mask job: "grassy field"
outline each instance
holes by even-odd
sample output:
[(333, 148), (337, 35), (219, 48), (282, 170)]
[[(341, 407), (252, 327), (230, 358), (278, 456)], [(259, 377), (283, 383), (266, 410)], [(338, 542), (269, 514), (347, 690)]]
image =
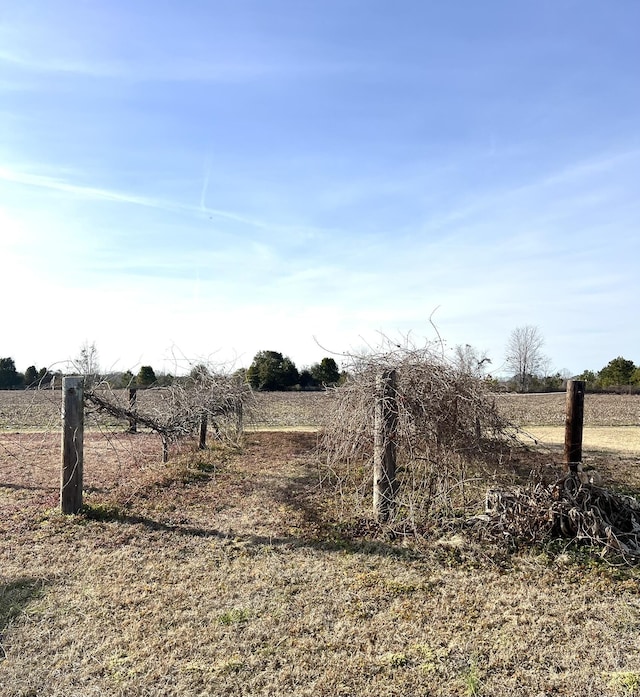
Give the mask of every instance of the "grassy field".
[[(282, 431), (286, 426), (320, 427), (327, 395), (279, 395), (273, 399), (262, 395), (253, 425), (281, 429), (246, 433), (242, 448), (234, 451), (217, 447), (197, 453), (189, 443), (172, 451), (170, 463), (161, 465), (159, 442), (153, 435), (94, 430), (87, 435), (85, 463), (86, 515), (64, 517), (57, 512), (59, 435), (18, 405), (24, 428), (3, 422), (0, 442), (0, 695), (8, 697), (334, 695), (618, 696), (640, 694), (640, 574), (634, 569), (617, 568), (584, 553), (557, 546), (513, 553), (454, 534), (418, 543), (359, 537), (340, 523), (344, 513), (336, 491), (319, 486), (322, 471), (314, 454), (315, 433)], [(620, 439), (607, 444), (603, 434), (591, 454), (610, 485), (640, 492), (639, 448), (619, 449)], [(514, 398), (502, 408), (516, 410), (528, 430), (558, 427), (553, 418), (563, 396), (538, 396), (527, 413), (524, 398)], [(586, 424), (601, 429), (638, 429), (638, 398), (617, 397), (606, 402), (609, 416), (590, 414)], [(517, 464), (558, 453), (551, 441), (513, 456)], [(0, 411), (10, 417), (11, 412), (0, 392)]]

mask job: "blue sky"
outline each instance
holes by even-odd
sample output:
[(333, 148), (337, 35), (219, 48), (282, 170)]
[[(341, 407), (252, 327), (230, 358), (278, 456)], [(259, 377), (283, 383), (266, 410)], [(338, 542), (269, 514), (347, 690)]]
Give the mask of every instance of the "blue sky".
[(553, 369), (599, 369), (619, 354), (640, 363), (638, 258), (640, 251), (640, 5), (634, 1), (505, 1), (257, 0), (161, 2), (23, 1), (0, 10), (0, 287), (3, 299), (0, 356), (13, 356), (19, 369), (53, 364), (77, 355), (83, 342), (96, 342), (103, 368), (174, 370), (176, 358), (248, 365), (258, 349), (281, 350), (302, 368), (330, 352), (349, 352), (379, 341), (380, 333), (422, 341), (435, 338), (430, 317), (449, 346), (468, 343), (487, 352), (499, 374), (508, 337), (515, 326), (539, 326)]

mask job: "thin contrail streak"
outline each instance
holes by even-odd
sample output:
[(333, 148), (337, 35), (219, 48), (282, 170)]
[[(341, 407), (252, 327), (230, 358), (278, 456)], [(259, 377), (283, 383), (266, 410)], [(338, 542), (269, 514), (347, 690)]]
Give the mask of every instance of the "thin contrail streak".
[(136, 195), (118, 191), (69, 183), (62, 180), (45, 176), (18, 172), (6, 168), (0, 167), (0, 180), (50, 190), (62, 192), (85, 199), (106, 200), (137, 205), (150, 208), (175, 212), (194, 213), (206, 212), (211, 216), (219, 217), (266, 230), (279, 230), (282, 226), (247, 217), (230, 211), (209, 208), (203, 205), (203, 199), (206, 194), (208, 175), (205, 179), (205, 185), (202, 192), (200, 206), (186, 205), (156, 198)]
[(204, 171), (203, 184), (201, 192), (200, 201), (200, 208), (203, 212), (207, 212), (206, 203), (206, 198), (208, 190), (210, 177), (211, 167), (211, 160), (209, 156), (206, 156), (204, 164)]

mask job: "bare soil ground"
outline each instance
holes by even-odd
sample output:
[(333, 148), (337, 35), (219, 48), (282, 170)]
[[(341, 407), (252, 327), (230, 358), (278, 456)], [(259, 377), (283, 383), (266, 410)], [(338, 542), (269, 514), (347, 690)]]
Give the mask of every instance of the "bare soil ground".
[[(245, 412), (245, 425), (252, 429), (318, 428), (324, 423), (325, 413), (334, 395), (331, 391), (320, 392), (256, 393)], [(17, 391), (0, 391), (0, 432), (8, 430), (24, 431), (29, 430), (57, 430), (60, 426), (61, 392), (49, 390), (33, 391), (15, 390)], [(161, 390), (139, 390), (137, 397), (138, 409), (152, 408), (156, 405)], [(111, 418), (100, 415), (89, 415), (86, 420), (86, 427), (108, 427), (118, 425)], [(110, 394), (124, 403), (128, 393), (124, 390), (117, 390)]]
[[(252, 406), (247, 413), (247, 425), (254, 428), (321, 427), (333, 398), (333, 391), (320, 392), (255, 393)], [(61, 394), (59, 390), (22, 391), (0, 391), (0, 430), (46, 430), (59, 427)], [(495, 399), (502, 412), (519, 425), (564, 426), (565, 398), (564, 392), (543, 394), (496, 394)], [(640, 426), (640, 395), (587, 394), (585, 400), (585, 426)], [(138, 393), (138, 403), (141, 409), (154, 404), (158, 391), (141, 389)], [(125, 391), (121, 390), (115, 392), (119, 398), (124, 399)], [(103, 424), (108, 423), (101, 419), (94, 422)]]
[[(455, 535), (419, 543), (373, 539), (348, 533), (339, 516), (341, 500), (334, 491), (320, 486), (322, 471), (314, 452), (314, 432), (248, 432), (241, 450), (215, 446), (199, 453), (190, 443), (172, 450), (168, 465), (160, 464), (161, 445), (154, 435), (95, 430), (86, 435), (84, 516), (63, 516), (57, 512), (60, 436), (33, 420), (27, 429), (5, 428), (0, 439), (0, 694), (7, 697), (298, 695), (527, 695), (608, 696), (637, 694), (640, 690), (640, 576), (637, 570), (617, 568), (581, 552), (555, 547), (511, 553)], [(638, 453), (602, 449), (600, 467), (610, 483), (639, 492)], [(553, 443), (541, 450), (535, 446), (516, 455), (523, 471), (541, 458), (554, 457)], [(293, 408), (280, 399), (272, 421), (293, 420)], [(307, 415), (293, 425), (311, 426)]]
[[(496, 394), (496, 402), (505, 415), (519, 425), (564, 426), (566, 395), (562, 393), (548, 393), (544, 394)], [(584, 427), (599, 426), (633, 426), (640, 427), (640, 395), (590, 394), (586, 394), (584, 406)]]

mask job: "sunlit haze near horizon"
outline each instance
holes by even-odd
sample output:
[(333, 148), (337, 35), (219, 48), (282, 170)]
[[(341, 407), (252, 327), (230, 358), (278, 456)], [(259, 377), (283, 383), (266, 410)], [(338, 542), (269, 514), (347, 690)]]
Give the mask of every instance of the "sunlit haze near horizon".
[(598, 370), (619, 354), (640, 364), (639, 292), (640, 226), (640, 4), (634, 1), (448, 2), (357, 0), (244, 0), (171, 3), (27, 1), (6, 4), (0, 12), (0, 271), (2, 298), (0, 357), (13, 357), (17, 367), (62, 365), (87, 342), (96, 344), (103, 370), (136, 370), (144, 364), (169, 373), (193, 360), (247, 367), (258, 350), (275, 350), (291, 357), (300, 369), (327, 356), (376, 346), (383, 334), (419, 344), (442, 337), (448, 347), (467, 343), (489, 354), (494, 372), (501, 373), (508, 336), (518, 325), (538, 326), (554, 371)]

